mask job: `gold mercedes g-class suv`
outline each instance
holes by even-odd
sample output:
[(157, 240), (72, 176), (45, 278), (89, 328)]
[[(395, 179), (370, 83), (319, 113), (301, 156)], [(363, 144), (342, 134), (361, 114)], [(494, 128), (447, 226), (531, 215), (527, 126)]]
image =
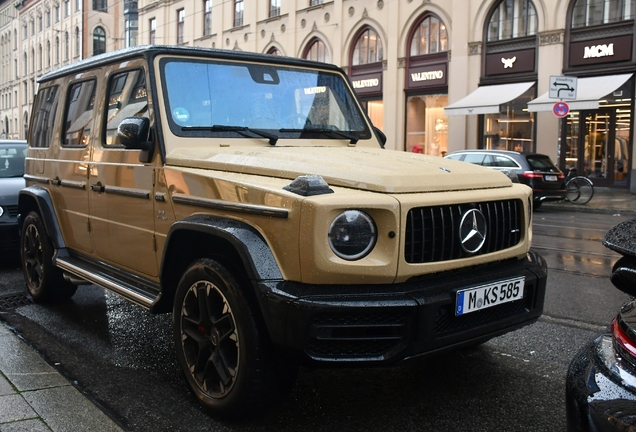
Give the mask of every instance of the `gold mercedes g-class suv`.
[(275, 403), (293, 386), (298, 364), (360, 366), (391, 364), (411, 357), (476, 344), (536, 321), (542, 312), (547, 276), (545, 261), (531, 249), (532, 190), (493, 170), (453, 160), (383, 149), (386, 137), (370, 123), (343, 71), (336, 66), (290, 58), (233, 51), (167, 46), (144, 46), (96, 56), (41, 76), (32, 113), (26, 162), (26, 185), (19, 196), (22, 265), (29, 292), (37, 303), (70, 298), (81, 284), (99, 285), (155, 313), (172, 313), (177, 360), (195, 396), (216, 415), (236, 416), (258, 412)]

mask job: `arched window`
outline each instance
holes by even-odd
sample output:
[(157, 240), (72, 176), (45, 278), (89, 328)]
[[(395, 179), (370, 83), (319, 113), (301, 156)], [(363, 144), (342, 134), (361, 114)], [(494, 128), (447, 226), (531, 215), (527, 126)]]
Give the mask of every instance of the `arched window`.
[(41, 70), (43, 66), (43, 51), (41, 43), (38, 47), (38, 66), (37, 64), (38, 70)]
[(101, 27), (97, 27), (93, 33), (93, 55), (98, 55), (106, 52), (106, 35), (104, 29)]
[(308, 46), (304, 53), (303, 58), (305, 59), (322, 62), (329, 63), (331, 62), (329, 53), (324, 42), (317, 38), (314, 38)]
[(492, 41), (503, 40), (527, 36), (535, 35), (537, 31), (537, 15), (536, 10), (533, 4), (530, 0), (503, 0), (494, 10), (489, 21), (488, 28), (487, 40)]
[(55, 46), (55, 63), (58, 64), (60, 59), (60, 44), (59, 37), (56, 37)]
[(448, 38), (446, 25), (435, 16), (429, 15), (423, 19), (415, 31), (411, 40), (410, 55), (414, 56), (430, 54), (446, 51), (448, 50)]
[(635, 0), (607, 0), (603, 1), (595, 0), (577, 0), (574, 6), (572, 14), (572, 28), (577, 28), (600, 25), (634, 19), (635, 15)]
[(267, 52), (267, 54), (280, 56), (283, 54), (275, 47), (271, 47)]
[(70, 54), (70, 48), (69, 33), (67, 32), (65, 32), (65, 60), (69, 60)]
[(352, 65), (361, 65), (371, 63), (381, 62), (383, 59), (383, 44), (377, 32), (371, 28), (366, 28), (360, 35), (354, 47), (352, 58)]
[(47, 40), (46, 45), (46, 53), (47, 63), (47, 67), (50, 67), (51, 65), (51, 46), (50, 41)]

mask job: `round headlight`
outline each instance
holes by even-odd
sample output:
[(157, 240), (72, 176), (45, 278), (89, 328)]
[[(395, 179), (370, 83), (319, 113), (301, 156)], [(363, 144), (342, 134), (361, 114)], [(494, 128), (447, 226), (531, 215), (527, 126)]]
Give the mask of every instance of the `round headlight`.
[(0, 218), (4, 213), (4, 209), (1, 205), (0, 208)]
[(377, 235), (377, 231), (374, 223), (370, 216), (361, 211), (355, 210), (347, 210), (335, 218), (330, 227), (328, 235), (329, 244), (333, 252), (339, 257), (346, 260), (355, 260), (363, 258), (370, 253), (376, 243)]

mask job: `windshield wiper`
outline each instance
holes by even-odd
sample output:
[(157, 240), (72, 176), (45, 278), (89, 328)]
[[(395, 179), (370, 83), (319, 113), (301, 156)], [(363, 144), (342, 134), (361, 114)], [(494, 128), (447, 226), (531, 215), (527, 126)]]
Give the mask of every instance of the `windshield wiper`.
[(335, 135), (342, 138), (349, 139), (351, 144), (356, 144), (360, 138), (358, 136), (351, 133), (345, 132), (330, 128), (313, 126), (308, 125), (301, 129), (280, 129), (279, 132), (317, 132), (319, 133)]
[(275, 135), (265, 131), (258, 129), (251, 128), (243, 126), (217, 125), (213, 125), (211, 126), (183, 126), (180, 128), (184, 131), (195, 131), (199, 130), (204, 131), (222, 132), (227, 131), (232, 132), (236, 132), (246, 137), (253, 137), (247, 133), (250, 133), (257, 135), (261, 137), (269, 139), (269, 145), (275, 145), (279, 137)]

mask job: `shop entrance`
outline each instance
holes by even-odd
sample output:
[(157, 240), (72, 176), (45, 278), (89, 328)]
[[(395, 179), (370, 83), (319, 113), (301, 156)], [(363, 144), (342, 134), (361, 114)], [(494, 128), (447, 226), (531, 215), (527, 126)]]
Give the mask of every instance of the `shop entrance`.
[(596, 186), (607, 187), (628, 187), (630, 160), (629, 150), (631, 118), (631, 108), (609, 108), (598, 110), (571, 112), (565, 120), (564, 136), (562, 141), (566, 145), (562, 147), (560, 166), (566, 169), (576, 168), (579, 174), (589, 177)]

